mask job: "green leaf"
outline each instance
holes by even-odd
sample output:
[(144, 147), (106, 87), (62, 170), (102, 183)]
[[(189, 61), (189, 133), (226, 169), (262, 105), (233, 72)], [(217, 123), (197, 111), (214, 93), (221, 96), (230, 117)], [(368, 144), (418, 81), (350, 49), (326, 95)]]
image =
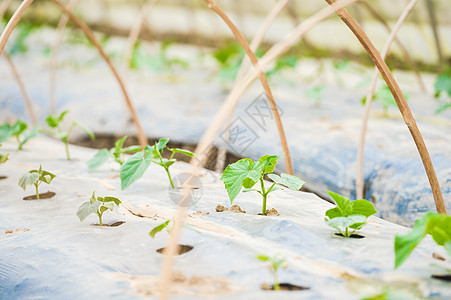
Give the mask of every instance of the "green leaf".
[(43, 170), (42, 170), (41, 174), (40, 172), (39, 180), (48, 184), (50, 184), (52, 180), (56, 177), (56, 175), (47, 171)]
[(282, 157), (281, 156), (273, 155), (265, 155), (261, 157), (256, 164), (257, 166), (262, 168), (263, 175), (264, 174), (272, 173), (274, 170), (277, 163), (277, 160)]
[(4, 142), (5, 141), (10, 138), (12, 133), (12, 129), (10, 124), (5, 124), (1, 126), (0, 127), (0, 143)]
[(125, 190), (127, 188), (141, 177), (150, 165), (152, 161), (152, 151), (140, 151), (131, 156), (120, 168), (121, 190)]
[(279, 176), (275, 174), (268, 174), (268, 177), (272, 180), (278, 184), (280, 184), (289, 188), (290, 189), (294, 190), (298, 190), (302, 187), (305, 182), (297, 177), (289, 174), (282, 173), (281, 176)]
[(188, 150), (177, 148), (171, 148), (170, 150), (174, 153), (180, 153), (190, 157), (194, 157), (195, 155), (194, 153)]
[[(114, 210), (115, 202), (104, 202), (100, 208), (100, 211), (102, 214), (105, 210), (110, 209), (112, 211)], [(102, 208), (104, 208), (103, 210), (102, 212)]]
[(125, 136), (124, 136), (115, 142), (115, 152), (116, 154), (120, 154), (122, 151), (121, 152), (124, 143), (125, 141), (128, 137), (126, 134)]
[(269, 257), (265, 255), (260, 254), (256, 256), (256, 258), (262, 261), (268, 261), (270, 258)]
[(155, 144), (154, 149), (160, 153), (162, 153), (164, 148), (165, 148), (169, 141), (169, 138), (160, 138), (162, 139), (158, 139), (160, 140)]
[(246, 158), (240, 160), (235, 163), (228, 165), (224, 171), (221, 179), (224, 183), (231, 202), (232, 203), (241, 190), (242, 187), (247, 188), (251, 188), (259, 180), (262, 175), (262, 168), (260, 167), (255, 168), (257, 164), (256, 164), (250, 159)]
[(17, 120), (17, 121), (13, 126), (11, 130), (12, 130), (11, 135), (17, 137), (19, 137), (28, 127), (28, 125), (24, 122), (20, 120)]
[(105, 163), (106, 163), (110, 156), (110, 153), (106, 148), (99, 150), (91, 159), (87, 161), (88, 170), (91, 171), (92, 171), (98, 168)]
[(177, 161), (176, 159), (170, 159), (170, 160), (163, 158), (162, 161), (163, 161), (163, 165), (167, 168), (169, 167)]
[(326, 223), (330, 226), (335, 228), (341, 232), (342, 232), (344, 228), (349, 227), (351, 227), (360, 224), (364, 224), (366, 221), (366, 217), (362, 215), (350, 215), (352, 216), (344, 217), (337, 217), (326, 221)]
[(136, 145), (134, 146), (132, 146), (124, 148), (122, 150), (123, 153), (136, 152), (140, 150), (141, 148), (140, 146)]
[(92, 196), (90, 198), (90, 203), (92, 204), (97, 201), (95, 194), (95, 190), (94, 189)]
[(59, 121), (57, 116), (51, 114), (47, 116), (46, 121), (47, 125), (52, 128), (56, 128), (60, 125), (59, 124), (60, 121)]
[(28, 133), (25, 137), (19, 144), (18, 149), (21, 150), (22, 150), (23, 146), (31, 139), (35, 137), (39, 132), (40, 128), (39, 126), (35, 126), (32, 130), (32, 131)]
[(5, 154), (0, 152), (0, 164), (2, 164), (6, 162), (7, 160), (8, 162), (9, 157), (8, 159), (9, 154)]
[(39, 174), (35, 172), (31, 173), (29, 171), (21, 176), (19, 180), (18, 185), (24, 189), (22, 190), (26, 190), (26, 186), (31, 185), (32, 185), (38, 181), (39, 179)]
[(83, 130), (84, 132), (88, 134), (88, 136), (92, 139), (90, 140), (95, 140), (95, 136), (91, 129), (90, 129), (85, 125), (77, 121), (73, 121), (73, 125), (74, 125), (79, 128)]
[(343, 196), (337, 193), (331, 192), (332, 191), (327, 191), (327, 192), (335, 202), (337, 205), (337, 207), (340, 212), (340, 216), (345, 217), (346, 217), (352, 214), (352, 206), (349, 198)]
[(359, 199), (361, 200), (355, 200), (351, 202), (352, 211), (351, 214), (354, 215), (363, 215), (366, 217), (368, 217), (372, 215), (377, 213), (377, 211), (372, 203), (364, 199)]
[(78, 209), (76, 214), (78, 218), (79, 218), (81, 222), (88, 216), (93, 213), (96, 213), (100, 206), (101, 206), (101, 202), (97, 201), (96, 201), (92, 203), (90, 201), (83, 203)]
[(439, 106), (435, 111), (435, 114), (438, 114), (448, 109), (451, 109), (451, 102), (449, 103), (444, 103), (440, 105)]
[(110, 196), (107, 196), (103, 198), (103, 201), (106, 202), (114, 202), (114, 205), (115, 203), (118, 207), (120, 203), (121, 205), (121, 201), (118, 198)]
[(436, 81), (434, 85), (435, 93), (435, 97), (437, 97), (439, 96), (441, 92), (446, 92), (450, 98), (451, 96), (451, 76), (447, 74), (442, 74), (438, 76)]
[(168, 220), (158, 225), (152, 229), (149, 233), (149, 235), (153, 238), (154, 238), (156, 234), (160, 232), (169, 225), (170, 220)]

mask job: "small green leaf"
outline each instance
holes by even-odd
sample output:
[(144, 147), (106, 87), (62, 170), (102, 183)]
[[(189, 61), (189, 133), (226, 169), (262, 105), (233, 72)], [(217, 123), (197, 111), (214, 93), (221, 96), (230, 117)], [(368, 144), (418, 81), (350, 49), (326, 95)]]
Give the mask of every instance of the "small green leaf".
[(363, 215), (367, 217), (377, 213), (377, 211), (372, 203), (366, 200), (362, 199), (358, 200), (355, 200), (351, 202), (352, 211), (351, 214), (356, 215)]
[(39, 180), (48, 184), (50, 184), (52, 180), (56, 177), (56, 175), (47, 171), (42, 171), (41, 169)]
[(280, 184), (289, 188), (290, 189), (294, 190), (298, 190), (302, 187), (305, 182), (297, 177), (289, 174), (282, 173), (281, 176), (279, 176), (275, 174), (268, 174), (268, 177), (272, 180), (278, 184)]
[(103, 201), (106, 202), (114, 202), (114, 204), (116, 204), (118, 206), (122, 203), (118, 198), (110, 196), (107, 196), (103, 198)]
[(12, 133), (12, 129), (10, 124), (5, 124), (1, 126), (0, 127), (0, 143), (4, 142), (5, 141), (10, 138)]
[(190, 157), (194, 157), (195, 154), (192, 152), (188, 150), (177, 148), (171, 148), (170, 150), (174, 153), (180, 153)]
[[(101, 209), (101, 213), (103, 213), (106, 209), (110, 209), (112, 211), (114, 210), (115, 202), (111, 202), (113, 201), (109, 202), (104, 202), (100, 208)], [(102, 212), (102, 208), (104, 207), (105, 207), (105, 210), (104, 208)]]
[(164, 148), (166, 147), (169, 141), (169, 138), (160, 138), (162, 139), (158, 139), (160, 140), (155, 144), (154, 149), (160, 153), (162, 153)]
[(327, 192), (335, 202), (337, 204), (337, 208), (338, 208), (340, 212), (342, 217), (346, 217), (352, 214), (352, 206), (349, 198), (343, 196), (337, 193), (331, 192), (332, 191), (327, 191)]
[(35, 137), (39, 132), (40, 128), (39, 126), (35, 126), (32, 130), (32, 131), (28, 133), (25, 137), (19, 144), (18, 149), (21, 150), (22, 150), (23, 146), (31, 139)]
[(135, 146), (131, 146), (129, 147), (123, 148), (121, 152), (126, 153), (132, 152), (136, 152), (140, 150), (141, 148), (140, 146), (136, 145)]
[(125, 190), (127, 188), (141, 177), (150, 165), (152, 161), (152, 151), (140, 151), (131, 156), (120, 168), (121, 190)]
[(177, 161), (176, 159), (170, 159), (170, 160), (163, 158), (162, 161), (163, 161), (163, 165), (167, 168), (169, 167)]
[(256, 167), (253, 169), (258, 169), (257, 167), (262, 168), (263, 175), (264, 174), (272, 173), (274, 170), (277, 163), (277, 160), (282, 157), (281, 156), (273, 155), (265, 155), (261, 157), (256, 164)]
[(169, 225), (170, 220), (168, 220), (154, 227), (149, 233), (149, 235), (153, 238), (154, 238), (156, 234), (160, 232)]
[(92, 171), (98, 168), (108, 161), (108, 160), (110, 156), (110, 153), (106, 148), (99, 150), (91, 159), (87, 161), (88, 170), (91, 171)]
[(90, 198), (90, 202), (89, 200), (90, 204), (92, 204), (97, 201), (97, 199), (95, 195), (95, 191), (94, 189), (92, 196)]
[(256, 258), (262, 261), (268, 261), (270, 258), (269, 257), (265, 255), (260, 254), (256, 256)]
[(450, 98), (451, 96), (451, 76), (447, 74), (442, 74), (438, 76), (436, 81), (434, 85), (435, 92), (435, 96), (437, 97), (439, 96), (441, 92), (443, 92), (447, 93)]
[(114, 148), (116, 153), (121, 153), (122, 148), (125, 141), (128, 137), (126, 134), (125, 136), (124, 136), (115, 142), (115, 148)]
[(85, 125), (77, 121), (73, 121), (73, 125), (74, 125), (79, 128), (83, 130), (84, 132), (88, 134), (88, 136), (92, 139), (90, 140), (95, 140), (95, 136), (91, 129), (90, 129)]
[(47, 115), (46, 121), (47, 125), (52, 128), (56, 128), (58, 127), (60, 122), (58, 118), (58, 117), (55, 116), (51, 114), (48, 117)]
[(39, 174), (35, 172), (32, 173), (28, 172), (21, 176), (19, 180), (18, 185), (24, 189), (22, 190), (26, 190), (26, 188), (28, 185), (32, 185), (36, 183), (39, 179)]
[(97, 201), (96, 201), (92, 203), (90, 201), (83, 203), (78, 209), (76, 214), (82, 223), (84, 219), (91, 214), (96, 213), (100, 206), (101, 206), (101, 202)]
[(9, 157), (8, 159), (9, 154), (5, 154), (0, 152), (0, 164), (2, 164), (6, 162), (7, 160), (8, 162)]
[(28, 125), (24, 122), (20, 120), (16, 120), (18, 121), (13, 125), (11, 135), (17, 137), (21, 135), (28, 127)]
[(99, 209), (99, 213), (102, 215), (104, 212), (108, 210), (108, 209), (113, 210), (114, 206), (114, 203), (112, 208), (111, 208), (106, 205), (101, 205)]

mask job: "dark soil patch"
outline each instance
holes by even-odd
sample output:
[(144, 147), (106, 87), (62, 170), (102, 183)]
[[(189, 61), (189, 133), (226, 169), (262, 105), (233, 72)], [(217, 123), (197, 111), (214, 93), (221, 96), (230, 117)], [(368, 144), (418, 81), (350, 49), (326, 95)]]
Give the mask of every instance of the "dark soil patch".
[(448, 282), (451, 282), (451, 274), (445, 274), (443, 275), (439, 274), (435, 274), (431, 276), (432, 278), (437, 279)]
[[(107, 148), (109, 149), (114, 147), (115, 142), (123, 136), (101, 135), (96, 135), (96, 139), (93, 141), (88, 138), (80, 140), (74, 143), (79, 146), (81, 146), (98, 149)], [(205, 168), (211, 170), (215, 170), (218, 152), (218, 148), (213, 147), (206, 163)], [(197, 145), (193, 144), (182, 143), (170, 140), (168, 144), (168, 148), (180, 148), (193, 151)], [(228, 165), (237, 161), (242, 158), (227, 152), (225, 159), (225, 163), (223, 169)], [(139, 144), (138, 139), (133, 136), (129, 136), (125, 142), (123, 147), (126, 147)], [(191, 158), (185, 155), (177, 153), (174, 157), (178, 160), (181, 161), (189, 162)], [(172, 153), (166, 149), (165, 150), (162, 157), (169, 159)], [(154, 139), (148, 139), (148, 145), (154, 145), (158, 140)]]
[[(117, 221), (111, 224), (104, 224), (100, 227), (117, 227), (125, 223), (125, 221)], [(90, 224), (93, 226), (100, 226), (100, 224)]]
[(37, 199), (37, 196), (35, 195), (28, 196), (23, 198), (23, 200), (39, 200), (49, 199), (55, 196), (57, 194), (54, 192), (49, 191), (45, 193), (40, 193), (39, 195), (39, 199)]
[[(365, 238), (365, 236), (358, 234), (351, 234), (350, 238), (360, 239)], [(336, 236), (345, 237), (340, 233), (335, 233)]]
[[(185, 245), (178, 244), (177, 247), (176, 255), (181, 255), (190, 251), (194, 248), (193, 246)], [(162, 254), (166, 248), (165, 246), (164, 248), (160, 248), (155, 251)]]
[[(291, 291), (308, 290), (309, 288), (310, 287), (301, 286), (288, 283), (280, 283), (279, 286), (281, 291)], [(264, 284), (262, 284), (261, 287), (262, 290), (274, 290), (274, 285)]]
[(6, 176), (0, 176), (0, 180), (3, 180), (9, 178)]

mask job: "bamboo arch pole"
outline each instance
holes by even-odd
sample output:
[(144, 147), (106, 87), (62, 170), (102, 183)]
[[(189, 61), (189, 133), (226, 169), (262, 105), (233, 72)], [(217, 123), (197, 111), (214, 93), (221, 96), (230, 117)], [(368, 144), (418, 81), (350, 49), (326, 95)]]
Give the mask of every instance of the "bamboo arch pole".
[[(414, 140), (421, 158), (430, 183), (436, 207), (438, 213), (446, 213), (446, 209), (440, 187), (438, 179), (429, 154), (423, 139), (405, 98), (391, 72), (379, 53), (363, 30), (355, 21), (345, 8), (341, 8), (337, 10), (337, 14), (356, 36), (375, 64), (393, 95), (403, 118)], [(337, 0), (324, 0), (330, 4), (334, 4)]]
[[(345, 0), (323, 9), (304, 21), (284, 38), (270, 49), (260, 61), (261, 68), (265, 68), (280, 55), (282, 54), (299, 41), (306, 32), (315, 25), (342, 7), (358, 1), (359, 0)], [(202, 157), (203, 152), (211, 143), (219, 131), (225, 119), (239, 100), (240, 97), (245, 90), (259, 75), (260, 69), (253, 68), (245, 77), (241, 83), (237, 85), (223, 104), (214, 117), (212, 122), (202, 137), (195, 151), (197, 157)], [(177, 242), (180, 236), (181, 229), (185, 215), (186, 208), (180, 205), (176, 212), (170, 241), (168, 247), (166, 248), (161, 279), (160, 282), (160, 299), (167, 299), (169, 294), (169, 290), (173, 264), (177, 246)], [(191, 174), (197, 174), (200, 167), (193, 159), (191, 162)]]
[[(362, 123), (357, 154), (357, 163), (356, 186), (356, 197), (360, 199), (364, 198), (364, 180), (363, 175), (364, 153), (364, 148), (368, 124), (369, 117), (371, 108), (372, 100), (376, 87), (379, 76), (379, 71), (375, 66), (374, 70), (373, 75), (366, 99), (365, 111)], [(419, 0), (411, 0), (403, 11), (396, 24), (390, 34), (381, 52), (381, 58), (385, 59), (392, 44), (396, 40), (396, 36), (399, 30), (406, 19)]]
[[(63, 38), (65, 29), (70, 18), (65, 14), (61, 17), (57, 27), (56, 32), (56, 36), (51, 52), (50, 64), (49, 77), (49, 109), (52, 114), (56, 113), (56, 102), (55, 98), (56, 92), (56, 80), (57, 66), (59, 51)], [(70, 0), (67, 6), (68, 10), (73, 11), (80, 1), (81, 0)]]

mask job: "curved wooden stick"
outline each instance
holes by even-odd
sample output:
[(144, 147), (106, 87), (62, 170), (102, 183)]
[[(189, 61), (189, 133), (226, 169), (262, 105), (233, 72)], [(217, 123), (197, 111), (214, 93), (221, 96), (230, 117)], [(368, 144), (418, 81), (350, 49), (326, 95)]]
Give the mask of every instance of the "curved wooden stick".
[[(56, 37), (52, 48), (50, 60), (49, 81), (49, 107), (50, 113), (55, 114), (56, 112), (56, 103), (55, 99), (56, 89), (56, 82), (57, 64), (59, 52), (59, 49), (63, 39), (65, 29), (69, 20), (67, 15), (63, 14), (57, 26), (56, 32)], [(68, 10), (73, 11), (78, 4), (80, 0), (71, 0), (67, 5)]]
[[(373, 61), (381, 74), (394, 97), (403, 118), (413, 138), (421, 158), (430, 183), (436, 207), (438, 213), (446, 213), (446, 209), (441, 191), (439, 182), (429, 154), (423, 139), (405, 98), (397, 83), (385, 62), (382, 58), (379, 53), (363, 30), (355, 21), (345, 8), (340, 8), (336, 13), (350, 29), (358, 39)], [(337, 0), (324, 0), (330, 4), (334, 4)]]
[(276, 122), (277, 127), (283, 151), (287, 173), (293, 175), (293, 168), (291, 159), (291, 155), (289, 149), (286, 137), (282, 123), (274, 97), (267, 81), (266, 75), (261, 68), (257, 59), (254, 52), (250, 48), (247, 42), (244, 37), (239, 30), (223, 11), (221, 10), (213, 0), (204, 0), (208, 6), (220, 16), (229, 27), (232, 31), (235, 37), (240, 43), (243, 48), (250, 59), (255, 68), (259, 71), (259, 76), (260, 80), (265, 92)]
[(13, 30), (17, 24), (28, 7), (32, 4), (33, 0), (24, 0), (21, 4), (17, 9), (11, 18), (8, 22), (7, 25), (2, 32), (0, 36), (0, 55), (2, 54), (5, 46)]
[[(356, 187), (356, 196), (358, 200), (364, 198), (364, 180), (363, 175), (364, 153), (364, 149), (365, 141), (367, 130), (368, 123), (373, 97), (379, 76), (379, 72), (377, 68), (375, 68), (369, 90), (366, 99), (365, 112), (362, 120), (361, 135), (360, 133), (359, 144), (357, 154), (357, 164)], [(381, 52), (381, 58), (385, 59), (392, 44), (395, 39), (398, 32), (404, 22), (418, 1), (419, 0), (411, 0), (406, 7), (402, 13), (393, 29), (390, 34)]]
[(22, 79), (11, 58), (7, 52), (4, 52), (3, 54), (13, 74), (13, 75), (17, 82), (21, 91), (26, 107), (30, 116), (31, 121), (33, 125), (37, 125), (37, 120), (36, 115), (34, 111), (32, 102), (27, 91), (24, 83)]
[[(411, 67), (414, 73), (421, 91), (425, 93), (428, 92), (423, 81), (417, 65), (410, 55), (409, 53), (401, 41), (395, 35), (395, 41), (398, 46), (403, 56), (406, 60), (407, 64)], [(370, 14), (384, 26), (389, 34), (393, 31), (388, 24), (383, 18), (368, 2), (364, 1), (357, 2), (364, 6)]]
[(77, 17), (64, 5), (58, 0), (51, 0), (61, 8), (69, 17), (84, 33), (97, 49), (109, 67), (117, 81), (119, 85), (125, 99), (127, 106), (131, 113), (137, 131), (139, 143), (144, 148), (147, 144), (147, 139), (143, 131), (139, 121), (138, 116), (130, 99), (124, 83), (116, 69), (98, 41), (85, 23), (83, 22)]

